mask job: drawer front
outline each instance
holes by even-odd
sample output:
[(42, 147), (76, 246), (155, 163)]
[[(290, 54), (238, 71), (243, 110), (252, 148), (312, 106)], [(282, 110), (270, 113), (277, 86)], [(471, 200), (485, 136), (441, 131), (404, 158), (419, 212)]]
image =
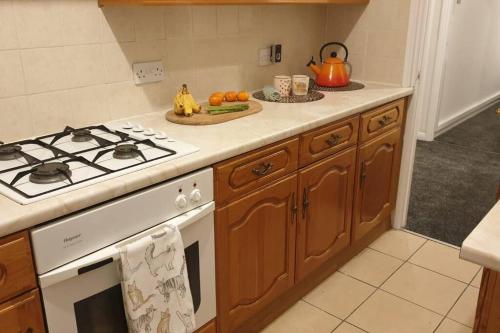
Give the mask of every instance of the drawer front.
[(405, 99), (400, 99), (398, 100), (387, 104), (361, 115), (361, 131), (360, 140), (364, 142), (382, 133), (384, 133), (401, 125), (404, 117)]
[(216, 201), (218, 204), (237, 197), (283, 176), (298, 169), (298, 156), (299, 138), (294, 138), (284, 142), (269, 146), (220, 163), (215, 166), (216, 184)]
[(0, 239), (0, 302), (15, 296), (23, 292), (36, 287), (36, 282), (29, 240), (27, 232), (23, 232)]
[(359, 117), (357, 116), (329, 125), (328, 125), (301, 135), (299, 164), (302, 167), (321, 159), (327, 156), (356, 144), (358, 137)]
[(20, 332), (41, 333), (45, 332), (41, 303), (38, 288), (0, 305), (0, 332), (5, 333), (15, 333)]

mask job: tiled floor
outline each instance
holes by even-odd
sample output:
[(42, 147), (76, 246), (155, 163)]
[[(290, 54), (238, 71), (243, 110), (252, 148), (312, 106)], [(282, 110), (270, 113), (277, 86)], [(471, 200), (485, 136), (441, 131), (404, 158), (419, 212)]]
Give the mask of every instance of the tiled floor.
[(410, 333), (471, 333), (472, 329), (481, 275), (480, 267), (459, 259), (459, 249), (403, 231), (392, 230), (387, 232), (374, 242), (366, 249), (312, 291), (285, 313), (264, 329), (261, 333)]

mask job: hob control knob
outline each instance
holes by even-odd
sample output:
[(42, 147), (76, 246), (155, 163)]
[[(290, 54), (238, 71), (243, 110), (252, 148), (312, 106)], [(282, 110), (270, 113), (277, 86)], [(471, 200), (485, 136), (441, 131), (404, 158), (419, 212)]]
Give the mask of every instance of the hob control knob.
[(188, 203), (186, 195), (182, 194), (179, 194), (175, 200), (175, 204), (177, 208), (182, 209), (186, 208)]
[(138, 125), (134, 126), (132, 130), (135, 132), (143, 132), (144, 130), (144, 129), (141, 125)]
[(201, 193), (199, 189), (194, 189), (190, 194), (190, 198), (191, 202), (195, 203), (199, 203), (201, 201), (202, 197)]
[(125, 129), (131, 129), (133, 128), (133, 124), (130, 122), (125, 122), (127, 123), (123, 124), (122, 128)]
[(151, 136), (155, 134), (154, 130), (151, 128), (149, 128), (145, 130), (144, 135), (149, 136)]
[(163, 132), (160, 132), (156, 133), (156, 134), (155, 138), (160, 140), (167, 139), (167, 135)]

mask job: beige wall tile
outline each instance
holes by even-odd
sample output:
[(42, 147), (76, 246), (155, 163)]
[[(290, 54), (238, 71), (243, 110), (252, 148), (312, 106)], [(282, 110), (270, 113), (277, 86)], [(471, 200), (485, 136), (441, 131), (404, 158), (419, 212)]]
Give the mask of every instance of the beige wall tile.
[(0, 25), (0, 49), (11, 49), (19, 47), (16, 30), (16, 24), (15, 15), (13, 7), (13, 1), (0, 1), (0, 22), (2, 22)]
[(33, 135), (33, 130), (30, 113), (26, 96), (20, 96), (18, 97), (0, 99), (0, 141), (6, 142), (23, 139)]
[(128, 81), (132, 80), (132, 64), (134, 55), (136, 52), (136, 42), (126, 42), (124, 43), (108, 43), (103, 45), (103, 55), (105, 67), (105, 80), (107, 83), (114, 82)]
[(215, 37), (217, 30), (217, 22), (216, 7), (212, 6), (197, 6), (192, 8), (193, 37)]
[(261, 333), (329, 333), (342, 322), (339, 319), (329, 315), (322, 311), (302, 301), (299, 301), (285, 313), (265, 328)]
[(188, 37), (192, 36), (192, 19), (191, 8), (193, 7), (187, 6), (167, 6), (164, 11), (164, 21), (166, 33), (166, 37), (174, 37), (178, 38), (183, 37)]
[(111, 119), (119, 119), (143, 113), (149, 112), (152, 110), (147, 109), (147, 105), (146, 98), (142, 90), (136, 88), (133, 82), (123, 82), (119, 83), (115, 83), (107, 85), (108, 101), (108, 106)]
[(402, 267), (387, 280), (381, 287), (382, 289), (440, 314), (444, 315), (449, 311), (460, 295), (465, 289), (467, 285), (458, 281), (409, 263), (405, 263)]
[(205, 68), (197, 70), (198, 89), (202, 99), (207, 100), (210, 95), (215, 91), (238, 91), (246, 89), (247, 85), (245, 81), (244, 73), (241, 66), (236, 65), (234, 66), (226, 66)]
[(429, 241), (422, 246), (409, 261), (415, 264), (461, 281), (467, 283), (471, 282), (471, 281), (479, 270), (480, 266), (461, 259), (459, 257), (460, 250), (433, 241)]
[(45, 47), (63, 45), (63, 28), (61, 18), (61, 6), (62, 2), (57, 0), (48, 0), (44, 1), (34, 0), (21, 0), (19, 1), (13, 1), (14, 5), (16, 21), (16, 27), (19, 40), (19, 44), (21, 48)]
[(259, 24), (259, 19), (261, 15), (263, 8), (262, 6), (248, 6), (242, 5), (244, 6), (238, 6), (238, 29), (240, 33), (245, 34), (257, 34), (262, 32), (261, 28)]
[(96, 5), (94, 0), (66, 0), (66, 4), (61, 6), (61, 26), (65, 28), (61, 31), (64, 45), (86, 44), (100, 42), (101, 38), (101, 26), (102, 14), (100, 9)]
[(474, 323), (475, 316), (475, 312), (479, 294), (479, 289), (469, 286), (457, 302), (453, 307), (448, 315), (449, 318), (454, 320), (469, 327), (473, 327)]
[(442, 319), (442, 317), (430, 311), (395, 296), (389, 294), (381, 290), (378, 290), (350, 316), (346, 321), (371, 333), (432, 333)]
[(0, 97), (7, 97), (19, 95), (24, 94), (25, 90), (25, 85), (24, 80), (23, 69), (21, 61), (20, 52), (16, 50), (8, 51), (0, 51)]
[(28, 101), (35, 135), (40, 135), (63, 130), (66, 125), (74, 126), (73, 117), (73, 106), (71, 102), (70, 93), (69, 89), (62, 91), (38, 94), (28, 96)]
[(239, 30), (238, 15), (238, 6), (217, 6), (217, 35), (231, 35), (238, 34)]
[(403, 261), (368, 248), (352, 259), (339, 270), (348, 275), (377, 287), (381, 285), (384, 281), (402, 265)]
[(106, 84), (87, 87), (69, 90), (69, 97), (71, 108), (73, 122), (74, 126), (79, 127), (87, 126), (93, 124), (105, 122), (110, 120), (110, 117), (108, 107), (108, 93)]
[(77, 87), (102, 84), (105, 80), (105, 71), (102, 48), (101, 44), (95, 44), (89, 45), (68, 46), (64, 48), (65, 63), (67, 64), (68, 72), (68, 87)]
[(340, 273), (335, 273), (326, 280), (307, 295), (304, 298), (305, 301), (339, 318), (344, 319), (348, 316), (364, 301), (375, 291), (376, 288)]
[(164, 14), (163, 12), (164, 8), (160, 6), (161, 7), (141, 7), (137, 8), (134, 12), (135, 26), (135, 30), (136, 40), (152, 40), (165, 39)]
[(21, 55), (23, 63), (26, 86), (26, 91), (29, 93), (36, 93), (68, 88), (69, 84), (68, 79), (68, 70), (64, 47), (56, 47), (54, 48), (32, 49), (26, 49), (21, 51)]
[(135, 7), (122, 7), (118, 6), (116, 7), (110, 6), (108, 7), (103, 7), (102, 10), (103, 15), (101, 21), (101, 38), (103, 42), (112, 42), (119, 41), (117, 42), (135, 41), (134, 15)]
[(435, 332), (438, 333), (472, 333), (472, 329), (466, 326), (454, 321), (447, 318), (446, 317)]
[(198, 47), (196, 51), (197, 56), (194, 55), (194, 50), (193, 41), (189, 38), (167, 38), (165, 41), (164, 60), (164, 64), (166, 67), (166, 71), (168, 72), (172, 70), (187, 69), (191, 69), (195, 67), (196, 62), (198, 62), (200, 52)]
[(369, 245), (369, 247), (375, 250), (379, 251), (397, 258), (405, 260), (409, 258), (417, 249), (425, 243), (426, 239), (412, 234), (410, 233), (393, 229), (388, 231), (381, 236), (379, 238)]

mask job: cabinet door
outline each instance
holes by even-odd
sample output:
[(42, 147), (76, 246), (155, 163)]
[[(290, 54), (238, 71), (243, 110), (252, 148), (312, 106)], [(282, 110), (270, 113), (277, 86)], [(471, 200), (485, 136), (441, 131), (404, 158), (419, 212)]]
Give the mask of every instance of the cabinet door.
[(361, 238), (376, 226), (388, 219), (394, 207), (397, 190), (401, 152), (401, 130), (397, 128), (370, 141), (360, 146), (359, 150), (355, 191), (354, 215), (353, 224), (353, 240), (357, 240)]
[(38, 289), (36, 289), (0, 305), (0, 332), (5, 333), (16, 333), (20, 332), (35, 333), (43, 333), (45, 331)]
[(296, 281), (300, 280), (334, 255), (349, 246), (351, 225), (353, 192), (355, 176), (356, 156), (356, 148), (354, 147), (301, 170), (299, 174), (299, 208), (297, 238), (296, 265)]
[(296, 232), (296, 197), (297, 176), (293, 175), (244, 197), (216, 211), (216, 247), (218, 310), (221, 332), (232, 332), (246, 320), (291, 287), (294, 283), (295, 240)]

